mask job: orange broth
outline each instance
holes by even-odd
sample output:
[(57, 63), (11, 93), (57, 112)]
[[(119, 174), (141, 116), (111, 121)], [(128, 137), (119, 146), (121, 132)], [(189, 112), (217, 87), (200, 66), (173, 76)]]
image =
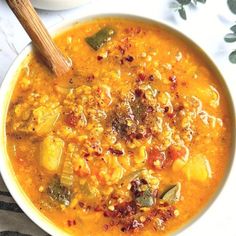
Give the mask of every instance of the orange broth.
[[(23, 63), (8, 111), (7, 124), (7, 148), (17, 179), (29, 198), (39, 210), (60, 228), (71, 235), (167, 235), (179, 229), (197, 215), (209, 202), (216, 192), (227, 170), (229, 162), (231, 140), (229, 106), (216, 72), (202, 53), (176, 34), (160, 25), (154, 25), (129, 19), (109, 18), (102, 18), (75, 25), (55, 38), (55, 42), (65, 55), (71, 59), (73, 66), (72, 71), (60, 78), (55, 78), (34, 53)], [(96, 51), (84, 40), (104, 27), (110, 27), (115, 33)]]

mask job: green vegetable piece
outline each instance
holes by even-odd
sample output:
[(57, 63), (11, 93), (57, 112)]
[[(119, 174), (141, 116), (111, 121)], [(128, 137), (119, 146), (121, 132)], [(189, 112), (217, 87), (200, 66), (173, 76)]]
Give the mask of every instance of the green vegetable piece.
[(179, 201), (180, 200), (181, 192), (181, 184), (178, 182), (177, 184), (173, 186), (165, 192), (164, 193), (161, 198), (163, 200), (171, 204), (173, 204)]
[(86, 38), (85, 40), (89, 45), (91, 47), (96, 51), (100, 48), (106, 43), (111, 40), (112, 36), (114, 36), (115, 32), (115, 30), (113, 28), (109, 27), (105, 27), (103, 28), (95, 34), (91, 36)]
[(147, 191), (142, 192), (140, 196), (135, 199), (136, 203), (141, 207), (152, 207), (150, 206), (154, 205), (155, 202), (151, 192), (150, 189), (145, 190)]
[(71, 199), (71, 193), (70, 189), (60, 184), (60, 179), (58, 175), (54, 176), (51, 182), (48, 186), (47, 190), (47, 194), (53, 199), (66, 206), (69, 206)]

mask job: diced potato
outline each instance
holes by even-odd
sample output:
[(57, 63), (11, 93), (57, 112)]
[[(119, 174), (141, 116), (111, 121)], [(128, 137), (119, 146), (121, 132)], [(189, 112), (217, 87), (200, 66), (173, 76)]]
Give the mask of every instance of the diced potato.
[(183, 172), (186, 176), (188, 180), (193, 180), (203, 182), (212, 177), (211, 168), (210, 169), (210, 164), (206, 157), (200, 154), (199, 155), (193, 156), (190, 158), (188, 162), (182, 170)]
[(180, 170), (185, 166), (187, 162), (185, 160), (181, 159), (177, 159), (173, 162), (172, 166), (172, 170), (175, 172), (179, 171)]
[(136, 161), (134, 162), (138, 164), (143, 163), (146, 161), (147, 157), (147, 153), (146, 148), (145, 146), (141, 146), (139, 149), (139, 151), (137, 155), (136, 154), (134, 161)]
[(36, 130), (37, 134), (41, 136), (46, 134), (50, 132), (53, 128), (53, 127), (60, 115), (60, 107), (55, 107), (57, 108), (50, 109), (44, 106), (41, 106), (39, 107), (33, 111), (33, 116), (37, 123), (35, 127), (35, 132)]
[(53, 137), (54, 136), (47, 136), (42, 142), (40, 146), (40, 163), (43, 167), (49, 171), (54, 172), (55, 172), (58, 170), (61, 163), (61, 159), (64, 146), (64, 142), (62, 139)]

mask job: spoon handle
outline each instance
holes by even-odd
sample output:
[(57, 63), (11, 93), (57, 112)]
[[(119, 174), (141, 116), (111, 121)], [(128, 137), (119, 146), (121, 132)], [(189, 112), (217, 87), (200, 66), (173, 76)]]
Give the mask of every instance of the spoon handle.
[(54, 43), (51, 38), (49, 34), (36, 12), (31, 3), (30, 0), (6, 0), (9, 6), (16, 16), (32, 40), (33, 43), (40, 53), (44, 61), (47, 65), (56, 75), (56, 76), (60, 76), (64, 74), (69, 71), (70, 67), (67, 59), (63, 56), (61, 52)]

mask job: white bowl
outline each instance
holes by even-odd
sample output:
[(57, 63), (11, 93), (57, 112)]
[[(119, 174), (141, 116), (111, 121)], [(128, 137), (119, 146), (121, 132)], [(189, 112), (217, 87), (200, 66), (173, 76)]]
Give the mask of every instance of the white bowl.
[[(6, 129), (5, 125), (6, 121), (7, 112), (13, 90), (17, 81), (17, 74), (19, 71), (20, 66), (23, 61), (32, 51), (32, 44), (28, 44), (19, 55), (14, 62), (7, 73), (0, 89), (0, 138), (2, 141), (0, 144), (0, 169), (3, 179), (11, 194), (17, 203), (31, 220), (48, 233), (54, 236), (64, 236), (68, 234), (57, 227), (36, 208), (27, 196), (19, 184), (11, 164), (6, 147), (6, 137), (5, 135)], [(79, 22), (93, 19), (93, 18), (110, 16), (122, 18), (122, 17), (141, 20), (148, 23), (162, 25), (174, 32), (178, 34), (187, 41), (195, 48), (196, 48), (204, 54), (212, 67), (218, 74), (217, 80), (218, 79), (224, 89), (225, 94), (228, 98), (231, 111), (232, 123), (232, 132), (233, 134), (231, 158), (228, 170), (232, 166), (235, 148), (235, 108), (230, 94), (225, 81), (216, 66), (206, 53), (189, 38), (169, 25), (165, 23), (133, 15), (116, 14), (102, 14), (85, 17), (63, 22), (52, 29), (52, 35), (55, 35)], [(192, 220), (176, 233), (178, 233), (189, 226), (201, 215), (208, 209), (220, 192), (230, 172), (228, 171), (224, 178), (218, 191), (212, 198), (207, 207), (206, 207)]]
[(32, 3), (35, 8), (46, 10), (64, 10), (77, 7), (90, 1), (91, 0), (31, 0)]

